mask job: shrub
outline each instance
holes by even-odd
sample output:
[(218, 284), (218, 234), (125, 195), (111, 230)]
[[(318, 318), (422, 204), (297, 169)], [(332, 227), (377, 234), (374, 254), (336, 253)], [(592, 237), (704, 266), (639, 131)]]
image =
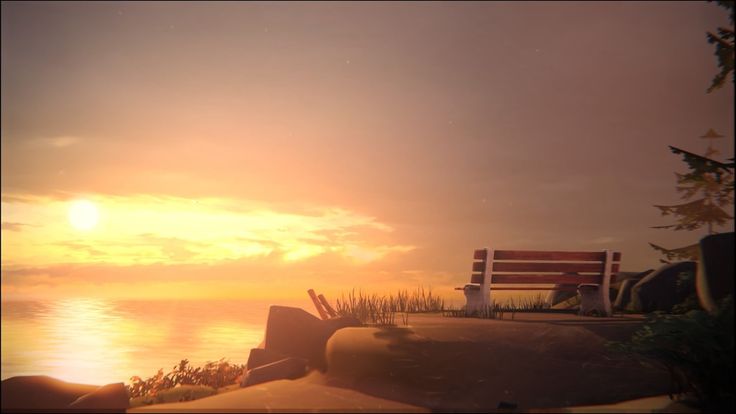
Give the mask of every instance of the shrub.
[(734, 400), (733, 387), (734, 336), (733, 326), (734, 310), (732, 297), (728, 297), (719, 303), (717, 312), (710, 314), (702, 310), (691, 310), (683, 314), (667, 314), (656, 312), (647, 316), (648, 320), (632, 337), (628, 342), (610, 342), (606, 345), (612, 350), (633, 356), (646, 366), (657, 366), (665, 368), (671, 375), (673, 389), (669, 396), (691, 393), (702, 410), (709, 411), (720, 411), (731, 412)]
[(235, 383), (245, 370), (246, 365), (231, 364), (223, 358), (215, 362), (208, 362), (202, 367), (192, 368), (187, 359), (181, 360), (168, 374), (164, 375), (163, 369), (159, 369), (156, 375), (144, 380), (137, 376), (131, 377), (131, 383), (127, 387), (131, 398), (148, 396), (153, 398), (160, 391), (183, 385), (197, 385), (211, 387), (215, 389)]

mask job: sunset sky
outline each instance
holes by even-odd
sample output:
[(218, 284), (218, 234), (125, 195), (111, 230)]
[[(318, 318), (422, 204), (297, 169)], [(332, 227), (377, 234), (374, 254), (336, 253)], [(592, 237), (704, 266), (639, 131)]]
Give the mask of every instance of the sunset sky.
[[(685, 171), (685, 164), (666, 147), (670, 144), (702, 154), (708, 144), (698, 137), (711, 127), (726, 137), (716, 143), (721, 158), (733, 156), (733, 83), (709, 95), (705, 92), (718, 68), (704, 32), (729, 23), (727, 13), (713, 3), (697, 2), (454, 2), (358, 3), (306, 2), (24, 3), (2, 2), (2, 300), (92, 295), (111, 298), (302, 297), (309, 287), (333, 296), (352, 287), (372, 291), (431, 286), (445, 297), (463, 298), (451, 288), (468, 283), (473, 248), (580, 250), (616, 249), (623, 252), (622, 270), (637, 271), (658, 266), (658, 256), (646, 242), (672, 247), (692, 243), (706, 233), (650, 229), (669, 222), (651, 205), (677, 203), (674, 171)], [(77, 200), (91, 201), (100, 217), (88, 230), (72, 224), (68, 212)]]

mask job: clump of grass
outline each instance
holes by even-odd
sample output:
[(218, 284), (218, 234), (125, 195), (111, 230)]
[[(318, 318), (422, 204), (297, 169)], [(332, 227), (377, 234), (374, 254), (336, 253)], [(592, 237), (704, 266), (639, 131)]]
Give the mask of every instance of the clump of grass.
[(515, 312), (538, 312), (549, 308), (549, 306), (544, 295), (538, 294), (532, 297), (522, 297), (515, 300), (511, 297), (505, 305), (507, 310)]
[(445, 306), (444, 300), (432, 293), (431, 288), (426, 289), (420, 286), (415, 291), (401, 290), (395, 295), (388, 295), (368, 294), (354, 289), (346, 295), (344, 294), (337, 300), (335, 309), (340, 316), (353, 316), (365, 324), (372, 324), (382, 326), (395, 326), (396, 314), (401, 314), (402, 323), (408, 326), (408, 313), (441, 312)]
[(510, 313), (513, 320), (516, 312), (538, 312), (550, 309), (543, 294), (538, 294), (532, 297), (511, 298), (502, 303), (494, 301), (486, 307), (470, 313), (463, 307), (458, 309), (452, 308), (443, 309), (443, 316), (454, 317), (472, 317), (486, 319), (503, 319), (504, 313)]
[(208, 362), (202, 367), (193, 368), (187, 359), (181, 360), (179, 364), (173, 367), (171, 372), (164, 375), (163, 369), (159, 369), (157, 374), (145, 380), (137, 376), (131, 377), (131, 384), (126, 386), (131, 398), (140, 397), (153, 397), (161, 391), (183, 385), (198, 385), (210, 387), (216, 389), (235, 383), (245, 370), (246, 365), (232, 364), (223, 358), (214, 362)]

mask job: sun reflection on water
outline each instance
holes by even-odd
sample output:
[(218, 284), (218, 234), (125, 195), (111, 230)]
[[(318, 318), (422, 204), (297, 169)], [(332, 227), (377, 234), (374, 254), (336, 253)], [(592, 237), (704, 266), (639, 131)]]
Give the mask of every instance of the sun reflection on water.
[(246, 363), (249, 349), (261, 342), (264, 325), (249, 322), (254, 319), (265, 322), (265, 308), (251, 307), (245, 322), (236, 316), (245, 312), (243, 303), (218, 304), (214, 306), (203, 301), (187, 303), (157, 301), (128, 303), (118, 303), (88, 298), (79, 298), (39, 304), (31, 302), (2, 302), (2, 379), (18, 375), (47, 375), (68, 381), (92, 384), (103, 384), (115, 382), (128, 382), (133, 374), (148, 378), (161, 368), (166, 372), (182, 359), (188, 358), (195, 366), (224, 357), (235, 363)]

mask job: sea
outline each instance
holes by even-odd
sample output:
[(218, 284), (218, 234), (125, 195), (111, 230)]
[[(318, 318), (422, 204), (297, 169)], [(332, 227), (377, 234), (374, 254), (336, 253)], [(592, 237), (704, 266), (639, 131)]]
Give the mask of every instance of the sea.
[(246, 364), (251, 348), (257, 347), (263, 340), (269, 305), (299, 306), (312, 314), (310, 299), (302, 300), (149, 300), (141, 301), (125, 300), (117, 301), (92, 298), (74, 298), (51, 301), (2, 301), (1, 306), (1, 342), (2, 379), (20, 375), (46, 375), (70, 382), (98, 385), (120, 382), (129, 383), (132, 376), (147, 378), (156, 374), (160, 368), (166, 373), (186, 358), (194, 367), (223, 358), (232, 363)]

